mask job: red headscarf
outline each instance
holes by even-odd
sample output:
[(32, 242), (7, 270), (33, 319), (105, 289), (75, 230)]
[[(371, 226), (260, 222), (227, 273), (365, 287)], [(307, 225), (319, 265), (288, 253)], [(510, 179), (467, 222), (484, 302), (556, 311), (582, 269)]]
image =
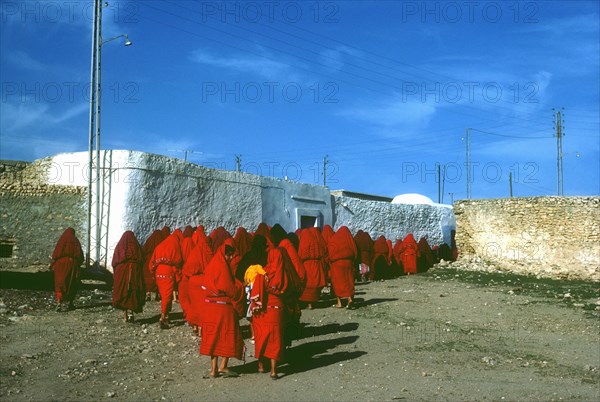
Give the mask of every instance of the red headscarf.
[(202, 225), (199, 225), (196, 229), (192, 236), (192, 238), (195, 244), (198, 244), (198, 238), (200, 237), (207, 238), (204, 228)]
[(303, 262), (304, 261), (310, 259), (319, 259), (324, 258), (327, 254), (327, 245), (321, 234), (316, 227), (312, 227), (301, 230), (298, 253)]
[(304, 265), (301, 260), (295, 248), (289, 239), (285, 239), (280, 242), (279, 247), (284, 248), (287, 252), (290, 259), (302, 284), (302, 290), (306, 282), (306, 271)]
[(177, 236), (178, 240), (179, 238), (180, 244), (183, 239), (184, 238), (183, 233), (181, 229), (178, 228), (174, 230), (172, 234), (173, 235)]
[(268, 250), (272, 249), (274, 245), (271, 235), (269, 226), (265, 223), (261, 222), (258, 226), (254, 234), (257, 235), (257, 234), (261, 235), (265, 237), (267, 241)]
[(231, 238), (231, 234), (222, 226), (219, 226), (214, 230), (210, 233), (209, 237), (211, 238), (213, 251), (216, 253), (218, 249), (219, 249), (226, 239), (227, 239)]
[(165, 225), (161, 230), (162, 235), (163, 233), (163, 238), (167, 238), (171, 233), (171, 231), (170, 227)]
[(191, 236), (189, 237), (184, 237), (182, 241), (180, 242), (182, 255), (183, 263), (188, 259), (190, 254), (192, 250), (195, 246), (195, 244)]
[(341, 226), (331, 239), (328, 244), (329, 261), (334, 262), (343, 259), (349, 259), (356, 260), (358, 254), (356, 245), (350, 231), (346, 226)]
[[(290, 283), (290, 279), (288, 275), (288, 271), (289, 268), (294, 269), (293, 266), (289, 267), (289, 265), (292, 265), (289, 259), (285, 260), (281, 248), (275, 248), (270, 250), (268, 256), (267, 264), (264, 268), (265, 272), (266, 272), (267, 282), (266, 286), (270, 294), (282, 295), (291, 289), (292, 284)], [(287, 270), (284, 266), (288, 262), (288, 268)]]
[(52, 259), (56, 261), (61, 258), (66, 257), (72, 258), (76, 261), (76, 265), (79, 266), (83, 262), (84, 258), (82, 249), (79, 241), (76, 236), (73, 228), (69, 227), (63, 233), (59, 239), (52, 254)]
[(183, 233), (182, 233), (184, 238), (190, 237), (192, 236), (194, 232), (194, 228), (190, 225), (186, 225), (184, 228)]
[(217, 251), (206, 268), (204, 273), (205, 277), (205, 285), (208, 297), (227, 297), (233, 299), (238, 297), (238, 288), (236, 285), (235, 278), (227, 261), (225, 255), (225, 250), (227, 247), (231, 248), (235, 253), (235, 247), (233, 238), (227, 238)]
[(143, 246), (144, 255), (149, 259), (151, 257), (154, 250), (165, 238), (161, 230), (155, 230), (146, 240)]
[(322, 233), (321, 233), (326, 243), (328, 243), (331, 238), (334, 234), (335, 233), (333, 229), (330, 225), (326, 224), (323, 228)]
[(159, 264), (169, 265), (180, 268), (183, 262), (183, 261), (179, 239), (176, 233), (177, 231), (170, 235), (155, 248), (152, 259), (152, 270), (156, 270)]
[(388, 264), (390, 263), (390, 252), (388, 243), (385, 237), (381, 234), (375, 241), (373, 245), (373, 267), (376, 259), (380, 256), (384, 257)]
[(115, 268), (119, 265), (128, 262), (140, 263), (144, 261), (143, 255), (143, 251), (137, 239), (132, 231), (126, 231), (117, 244), (113, 254), (112, 263), (112, 267)]
[(374, 243), (370, 235), (366, 231), (359, 230), (354, 238), (357, 248), (359, 255), (360, 262), (367, 265), (372, 266), (373, 257), (374, 251), (373, 249)]
[(235, 245), (241, 258), (250, 250), (253, 236), (249, 234), (244, 227), (239, 227), (236, 232), (234, 236)]
[(213, 257), (213, 253), (208, 243), (207, 238), (198, 237), (198, 242), (192, 250), (188, 258), (184, 264), (182, 272), (184, 276), (202, 275)]

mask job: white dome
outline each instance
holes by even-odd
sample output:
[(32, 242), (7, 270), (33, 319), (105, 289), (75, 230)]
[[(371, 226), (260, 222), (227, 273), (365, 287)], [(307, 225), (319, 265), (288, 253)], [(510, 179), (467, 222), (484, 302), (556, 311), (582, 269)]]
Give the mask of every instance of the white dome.
[(433, 205), (434, 203), (429, 197), (419, 194), (411, 193), (404, 194), (398, 195), (392, 200), (391, 204), (412, 204), (410, 205), (418, 204)]

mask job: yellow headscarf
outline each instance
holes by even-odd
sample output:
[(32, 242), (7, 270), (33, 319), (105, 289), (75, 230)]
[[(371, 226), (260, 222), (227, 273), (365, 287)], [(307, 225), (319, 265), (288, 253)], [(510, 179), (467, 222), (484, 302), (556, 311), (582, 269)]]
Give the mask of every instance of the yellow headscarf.
[(249, 266), (245, 273), (244, 277), (244, 281), (246, 285), (253, 284), (256, 277), (259, 274), (265, 275), (266, 273), (261, 265), (255, 264), (257, 265), (253, 265)]

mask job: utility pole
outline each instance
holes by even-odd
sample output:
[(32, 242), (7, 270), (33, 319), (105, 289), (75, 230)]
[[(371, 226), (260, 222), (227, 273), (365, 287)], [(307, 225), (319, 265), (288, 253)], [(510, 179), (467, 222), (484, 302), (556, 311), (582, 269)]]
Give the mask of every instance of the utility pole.
[(470, 169), (470, 128), (466, 128), (466, 189), (467, 199), (471, 199)]
[(188, 157), (188, 154), (194, 154), (194, 153), (198, 154), (202, 154), (202, 152), (191, 150), (167, 150), (170, 152), (180, 152), (184, 153), (184, 161), (188, 162), (187, 161)]
[(241, 172), (241, 154), (236, 154), (235, 156), (236, 170), (237, 172)]
[(440, 165), (438, 162), (437, 167), (437, 175), (438, 181), (437, 179), (438, 185), (438, 204), (442, 203), (441, 202), (441, 178)]
[(448, 192), (449, 196), (450, 194), (451, 200), (451, 206), (453, 203), (453, 194), (455, 193), (451, 192)]
[(328, 159), (327, 160), (328, 156), (329, 155), (325, 155), (323, 161), (323, 185), (326, 186), (326, 175)]
[(509, 193), (511, 199), (513, 196), (512, 178), (512, 172), (509, 172)]
[(556, 132), (555, 135), (557, 139), (557, 195), (560, 196), (564, 195), (563, 188), (563, 156), (562, 147), (563, 127), (562, 123), (563, 123), (561, 110), (564, 110), (564, 107), (559, 110), (555, 110), (555, 128)]

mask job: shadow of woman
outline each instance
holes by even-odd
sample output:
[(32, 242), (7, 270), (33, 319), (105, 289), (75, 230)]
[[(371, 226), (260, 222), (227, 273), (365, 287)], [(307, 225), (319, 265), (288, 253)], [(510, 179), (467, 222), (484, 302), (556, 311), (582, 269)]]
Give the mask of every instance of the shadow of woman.
[(400, 300), (397, 298), (375, 298), (366, 300), (361, 298), (355, 298), (354, 301), (354, 308), (364, 307), (370, 305), (371, 305), (388, 302)]
[(341, 332), (349, 332), (356, 331), (360, 325), (354, 321), (349, 323), (342, 324), (336, 323), (332, 323), (320, 326), (306, 326), (300, 329), (301, 333), (298, 337), (293, 339), (297, 340), (301, 339), (308, 338), (315, 336), (319, 336)]
[(347, 336), (338, 338), (317, 341), (305, 343), (289, 349), (286, 351), (285, 362), (282, 363), (280, 370), (284, 375), (289, 375), (303, 372), (357, 358), (368, 353), (365, 351), (343, 351), (331, 353), (325, 353), (340, 345), (355, 343), (359, 336)]

